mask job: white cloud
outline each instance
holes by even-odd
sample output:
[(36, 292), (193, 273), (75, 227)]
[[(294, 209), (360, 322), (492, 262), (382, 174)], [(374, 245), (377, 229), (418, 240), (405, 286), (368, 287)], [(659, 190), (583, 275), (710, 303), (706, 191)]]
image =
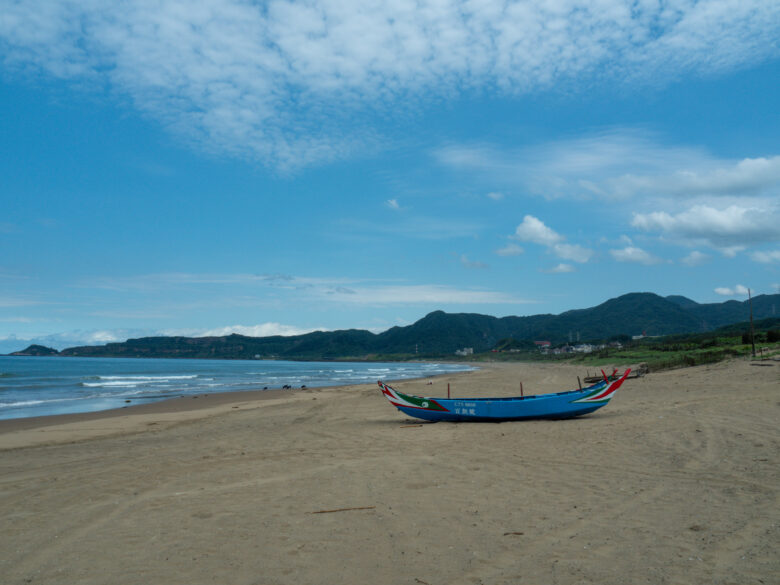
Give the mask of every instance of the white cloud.
[(530, 215), (526, 215), (520, 225), (516, 228), (515, 237), (520, 240), (539, 244), (547, 246), (551, 246), (563, 240), (564, 238), (546, 225), (539, 219)]
[(608, 184), (613, 193), (623, 195), (657, 194), (674, 196), (721, 195), (730, 195), (734, 194), (747, 195), (758, 194), (780, 185), (780, 156), (774, 156), (769, 158), (745, 159), (734, 161), (707, 160), (678, 162), (659, 169), (660, 173), (653, 175), (625, 175), (611, 179)]
[(503, 199), (505, 197), (503, 193), (497, 192), (491, 192), (487, 194), (487, 197), (494, 200), (495, 201), (499, 201)]
[(364, 127), (367, 112), (402, 107), (409, 112), (428, 99), (448, 98), (486, 86), (510, 95), (575, 84), (583, 76), (625, 79), (642, 83), (665, 83), (684, 75), (714, 74), (754, 65), (779, 54), (776, 43), (780, 13), (776, 3), (758, 0), (737, 2), (635, 3), (630, 6), (621, 1), (554, 3), (506, 3), (500, 0), (464, 1), (381, 2), (374, 0), (271, 1), (259, 4), (235, 0), (136, 0), (108, 3), (97, 0), (61, 0), (57, 2), (5, 2), (0, 20), (0, 53), (7, 68), (42, 71), (91, 88), (109, 87), (175, 132), (209, 148), (286, 167), (326, 161), (363, 151), (372, 141), (372, 130)]
[(713, 290), (716, 294), (724, 296), (739, 296), (748, 294), (748, 288), (738, 283), (734, 288), (724, 287), (719, 287)]
[(385, 202), (385, 203), (388, 208), (395, 210), (400, 210), (400, 206), (397, 200), (398, 199), (390, 199)]
[(565, 243), (565, 237), (559, 234), (547, 226), (539, 219), (530, 215), (525, 215), (522, 223), (517, 228), (513, 237), (521, 241), (531, 242), (545, 246), (552, 252), (560, 258), (581, 263), (587, 263), (593, 255), (593, 251), (578, 245)]
[(575, 271), (574, 266), (565, 263), (561, 263), (556, 266), (546, 271), (546, 272), (551, 273), (570, 273)]
[(184, 336), (193, 337), (226, 336), (234, 333), (254, 337), (299, 335), (315, 331), (326, 331), (322, 328), (303, 328), (271, 322), (252, 326), (237, 325), (208, 329), (204, 328), (146, 329), (128, 329), (124, 328), (91, 330), (74, 330), (45, 335), (27, 335), (23, 336), (11, 335), (0, 338), (0, 353), (7, 351), (16, 351), (34, 343), (61, 350), (67, 347), (72, 347), (84, 345), (101, 345), (114, 342), (121, 342), (131, 338), (136, 338), (152, 336)]
[(238, 325), (202, 330), (187, 330), (186, 334), (183, 330), (179, 330), (175, 333), (167, 332), (166, 335), (182, 335), (202, 337), (218, 336), (226, 336), (232, 334), (236, 334), (253, 337), (284, 336), (292, 336), (301, 335), (315, 331), (323, 331), (326, 329), (318, 328), (303, 328), (271, 322), (261, 324), (248, 326)]
[(636, 191), (645, 193), (656, 192), (672, 195), (728, 195), (733, 193), (746, 194), (760, 193), (780, 183), (780, 155), (767, 158), (746, 158), (736, 162), (724, 161), (713, 161), (699, 169), (679, 169), (669, 176), (653, 177), (626, 177), (617, 180), (627, 183), (624, 188), (630, 191), (632, 182)]
[(780, 215), (775, 207), (745, 207), (734, 205), (721, 209), (705, 205), (696, 205), (686, 211), (673, 215), (664, 211), (647, 213), (635, 213), (631, 223), (636, 228), (649, 232), (655, 232), (672, 239), (704, 244), (723, 251), (727, 255), (732, 254), (746, 246), (777, 241), (780, 237)]
[(517, 256), (523, 254), (524, 252), (523, 248), (513, 243), (509, 243), (504, 247), (495, 251), (496, 254), (503, 257), (508, 257)]
[(89, 330), (78, 329), (54, 334), (45, 334), (11, 335), (0, 337), (0, 352), (20, 350), (31, 344), (39, 344), (60, 350), (69, 347), (85, 345), (100, 345), (113, 342), (123, 341), (132, 337), (139, 337), (164, 334), (158, 331), (146, 329), (111, 329)]
[(641, 248), (630, 246), (622, 249), (613, 249), (609, 251), (614, 259), (620, 262), (627, 262), (638, 263), (646, 265), (658, 264), (661, 260)]
[(701, 265), (709, 259), (709, 256), (698, 251), (694, 250), (689, 254), (685, 257), (680, 260), (681, 263), (690, 267)]
[(780, 262), (780, 250), (775, 250), (771, 251), (757, 251), (753, 252), (750, 256), (755, 262), (765, 263)]
[(90, 332), (83, 337), (84, 343), (89, 345), (110, 343), (113, 342), (122, 341), (127, 338), (122, 337), (121, 332), (108, 330), (98, 330)]

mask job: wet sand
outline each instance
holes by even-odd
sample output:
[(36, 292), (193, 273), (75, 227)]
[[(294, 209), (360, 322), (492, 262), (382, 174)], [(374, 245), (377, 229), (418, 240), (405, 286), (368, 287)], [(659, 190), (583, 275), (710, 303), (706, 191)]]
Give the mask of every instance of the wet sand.
[[(184, 398), (109, 412), (0, 422), (0, 579), (3, 583), (156, 584), (501, 584), (780, 583), (780, 361), (761, 366), (739, 361), (659, 373), (627, 381), (609, 405), (591, 415), (567, 421), (455, 424), (414, 422), (388, 404), (375, 385)], [(453, 396), (515, 395), (522, 381), (526, 395), (574, 388), (586, 372), (573, 366), (495, 363), (478, 371), (394, 384), (401, 391), (442, 397), (450, 383)]]

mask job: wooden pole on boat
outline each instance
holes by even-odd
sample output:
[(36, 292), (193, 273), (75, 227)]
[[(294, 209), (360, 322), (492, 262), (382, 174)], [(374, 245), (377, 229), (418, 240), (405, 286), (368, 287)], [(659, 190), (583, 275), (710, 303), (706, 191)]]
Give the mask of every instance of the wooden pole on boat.
[(582, 386), (581, 381), (579, 375), (578, 377), (578, 381), (579, 389), (582, 390)]
[(520, 393), (522, 398), (524, 396), (523, 391), (523, 384), (524, 383), (520, 382)]
[(448, 392), (447, 396), (449, 400), (450, 397), (450, 383), (448, 383)]

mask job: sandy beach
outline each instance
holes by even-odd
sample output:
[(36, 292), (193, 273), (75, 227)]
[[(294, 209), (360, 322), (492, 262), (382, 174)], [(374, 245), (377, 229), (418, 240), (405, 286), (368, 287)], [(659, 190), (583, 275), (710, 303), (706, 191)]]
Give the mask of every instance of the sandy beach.
[[(410, 419), (388, 404), (375, 385), (283, 392), (258, 392), (188, 398), (101, 413), (0, 422), (0, 581), (5, 584), (391, 584), (780, 584), (780, 362), (738, 361), (658, 373), (627, 381), (609, 405), (591, 415), (573, 420), (508, 423), (423, 423)], [(449, 382), (453, 396), (515, 395), (522, 381), (526, 395), (574, 388), (586, 370), (568, 365), (480, 364), (482, 370), (394, 384), (402, 392), (444, 396)]]

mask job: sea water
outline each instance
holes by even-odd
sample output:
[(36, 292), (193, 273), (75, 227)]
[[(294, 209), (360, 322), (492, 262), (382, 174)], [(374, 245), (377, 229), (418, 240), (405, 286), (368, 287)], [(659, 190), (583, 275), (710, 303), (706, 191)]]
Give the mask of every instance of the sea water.
[(387, 381), (424, 377), (473, 369), (468, 365), (430, 363), (302, 362), (251, 360), (216, 360), (0, 356), (0, 419), (22, 418), (47, 415), (98, 411), (192, 395), (246, 390), (333, 386), (368, 383), (381, 379)]

